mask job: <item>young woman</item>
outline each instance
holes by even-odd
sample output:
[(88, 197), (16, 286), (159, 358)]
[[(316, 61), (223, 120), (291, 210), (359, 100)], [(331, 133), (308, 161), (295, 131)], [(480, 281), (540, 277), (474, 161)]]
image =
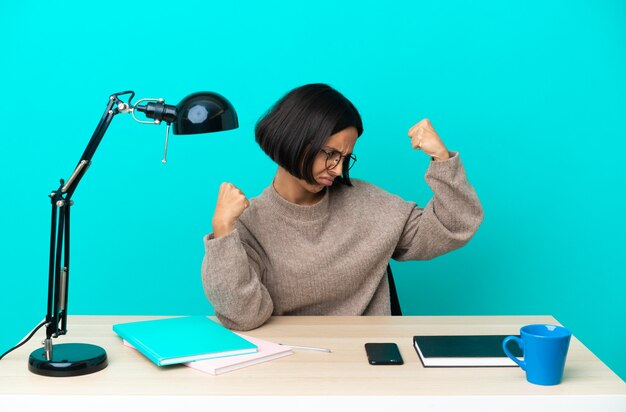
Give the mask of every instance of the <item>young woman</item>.
[[(227, 327), (239, 330), (249, 330), (260, 326), (272, 315), (390, 315), (390, 305), (386, 269), (389, 260), (417, 260), (430, 259), (460, 247), (469, 241), (482, 221), (483, 213), (478, 197), (467, 179), (458, 153), (449, 151), (426, 118), (409, 129), (411, 145), (432, 158), (425, 178), (435, 195), (423, 209), (366, 182), (349, 178), (349, 171), (356, 160), (353, 150), (363, 128), (360, 116), (353, 104), (337, 91), (325, 84), (311, 84), (294, 89), (286, 95), (258, 122), (255, 132), (257, 141), (265, 153), (277, 163), (278, 168), (272, 183), (257, 198), (249, 199), (232, 183), (222, 183), (212, 220), (213, 232), (204, 238), (205, 252), (202, 267), (203, 286), (219, 320)], [(412, 175), (406, 182), (412, 185), (416, 178)]]

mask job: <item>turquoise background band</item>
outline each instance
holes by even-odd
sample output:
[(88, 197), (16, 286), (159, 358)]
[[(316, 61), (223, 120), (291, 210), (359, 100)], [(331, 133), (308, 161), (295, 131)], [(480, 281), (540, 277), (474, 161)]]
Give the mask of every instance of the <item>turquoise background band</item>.
[(257, 196), (270, 181), (276, 168), (253, 141), (254, 122), (286, 91), (309, 82), (328, 82), (352, 100), (363, 116), (365, 131), (354, 149), (359, 160), (351, 174), (424, 206), (432, 194), (422, 179), (429, 159), (410, 148), (407, 130), (424, 116), (430, 118), (450, 150), (458, 150), (485, 209), (485, 221), (474, 239), (461, 250), (428, 262), (393, 263), (403, 309), (409, 315), (475, 315), (552, 314), (624, 379), (626, 375), (626, 357), (621, 345), (626, 340), (624, 290), (624, 211), (626, 171), (621, 159), (626, 148), (626, 4), (621, 1), (433, 1), (379, 2), (362, 0), (349, 2), (179, 2), (127, 3), (109, 6), (86, 2), (65, 3), (4, 1), (0, 3), (0, 84), (3, 117), (0, 145), (3, 192), (0, 215), (2, 266), (1, 309), (7, 315), (0, 339), (0, 352), (12, 346), (45, 315), (50, 209), (48, 194), (70, 175), (103, 112), (110, 93), (131, 89), (140, 97), (161, 97), (174, 104), (191, 92), (210, 89), (226, 96), (239, 112), (240, 129), (207, 136), (171, 136), (167, 166), (161, 164), (165, 127), (137, 125), (130, 116), (116, 116), (75, 195), (72, 217), (72, 260), (69, 311), (74, 314), (132, 314), (187, 315), (213, 313), (201, 289), (202, 236), (211, 230), (211, 217), (221, 181), (236, 183), (250, 197)]

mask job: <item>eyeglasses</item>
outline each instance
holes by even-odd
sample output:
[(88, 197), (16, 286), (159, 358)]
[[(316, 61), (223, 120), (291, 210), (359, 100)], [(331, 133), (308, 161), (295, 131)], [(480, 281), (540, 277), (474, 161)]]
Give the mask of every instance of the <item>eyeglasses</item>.
[(346, 159), (347, 163), (347, 170), (350, 170), (354, 165), (357, 159), (354, 154), (343, 155), (339, 152), (335, 150), (331, 150), (321, 149), (321, 150), (326, 156), (325, 165), (327, 170), (331, 170), (335, 168), (339, 164), (341, 163), (342, 159)]

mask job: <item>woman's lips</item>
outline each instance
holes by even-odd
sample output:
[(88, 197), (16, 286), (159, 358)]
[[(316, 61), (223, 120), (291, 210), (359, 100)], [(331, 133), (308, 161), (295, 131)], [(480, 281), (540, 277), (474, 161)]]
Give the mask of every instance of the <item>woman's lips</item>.
[(326, 186), (331, 186), (333, 183), (334, 179), (325, 178), (321, 177), (323, 178), (319, 178), (318, 182)]

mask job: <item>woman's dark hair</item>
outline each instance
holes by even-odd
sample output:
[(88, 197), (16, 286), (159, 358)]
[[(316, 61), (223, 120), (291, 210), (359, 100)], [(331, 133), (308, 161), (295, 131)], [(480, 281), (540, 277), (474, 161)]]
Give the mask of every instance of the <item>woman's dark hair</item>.
[[(283, 97), (257, 122), (255, 130), (256, 141), (267, 155), (292, 175), (311, 184), (315, 183), (312, 173), (313, 162), (327, 140), (332, 135), (351, 126), (356, 128), (359, 137), (363, 131), (361, 118), (357, 110), (351, 102), (340, 93), (328, 85), (324, 84), (308, 84), (292, 90)], [(348, 162), (344, 160), (342, 174), (336, 180), (344, 184), (351, 185), (347, 168)]]

